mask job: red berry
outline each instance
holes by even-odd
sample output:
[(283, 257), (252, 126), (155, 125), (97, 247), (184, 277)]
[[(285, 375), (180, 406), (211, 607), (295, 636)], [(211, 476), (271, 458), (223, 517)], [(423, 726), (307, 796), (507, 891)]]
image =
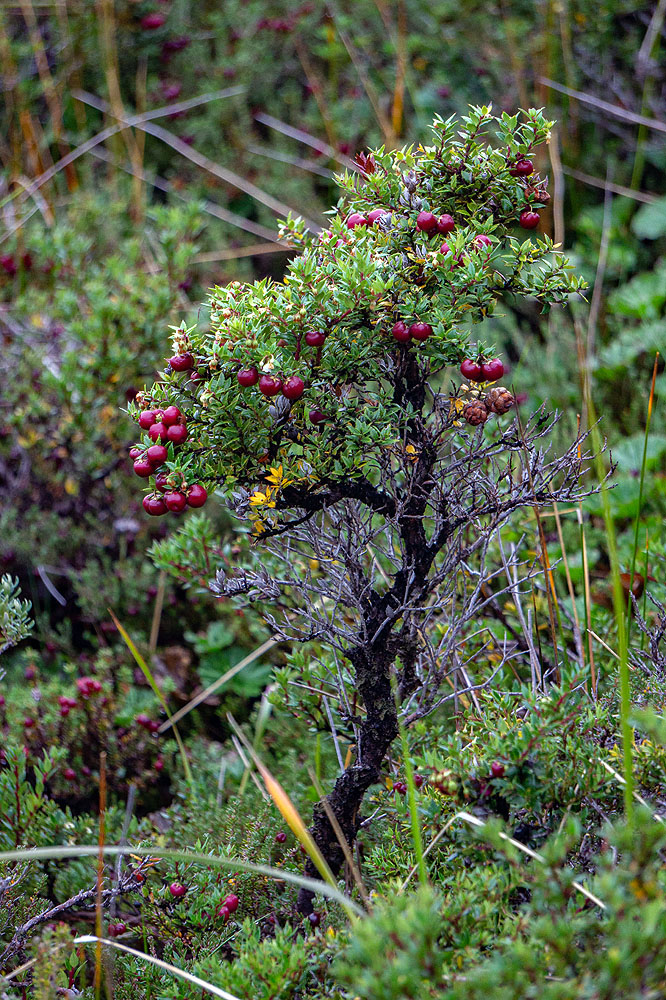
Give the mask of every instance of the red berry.
[(161, 411), (145, 410), (139, 416), (138, 421), (139, 425), (142, 429), (147, 430), (155, 423), (158, 422), (161, 416)]
[(179, 513), (183, 511), (187, 505), (187, 499), (184, 493), (177, 491), (172, 491), (164, 495), (164, 503), (169, 511), (175, 513)]
[(23, 722), (24, 729), (29, 729), (33, 728), (36, 724), (36, 720), (31, 717), (26, 717)]
[(381, 208), (377, 208), (369, 212), (367, 216), (367, 221), (369, 225), (373, 225), (380, 219), (384, 216), (388, 214), (387, 210)]
[(430, 324), (418, 321), (409, 326), (409, 334), (411, 338), (420, 341), (424, 341), (432, 335), (433, 331)]
[(410, 334), (408, 326), (404, 321), (400, 320), (395, 323), (392, 329), (392, 335), (396, 341), (403, 343), (410, 341)]
[(133, 466), (134, 471), (140, 478), (147, 478), (153, 473), (153, 466), (148, 458), (141, 458), (134, 461)]
[(130, 458), (134, 460), (142, 456), (144, 452), (142, 448), (135, 446), (130, 449), (129, 454)]
[(164, 762), (162, 758), (158, 757), (155, 762), (154, 765), (154, 769), (159, 772), (163, 771), (164, 766)]
[(414, 774), (414, 784), (416, 788), (420, 788), (423, 784), (424, 779), (422, 775), (418, 774)]
[(146, 728), (152, 734), (157, 733), (160, 728), (160, 723), (156, 720), (150, 719)]
[(216, 916), (220, 917), (225, 923), (231, 915), (230, 911), (226, 905), (220, 905), (216, 910)]
[(317, 912), (313, 912), (308, 915), (308, 920), (312, 927), (317, 927), (320, 925), (321, 919), (320, 915)]
[(125, 924), (121, 922), (117, 923), (111, 924), (108, 927), (108, 932), (111, 937), (118, 937), (126, 932), (127, 928)]
[(203, 507), (207, 500), (208, 494), (205, 488), (199, 484), (194, 484), (189, 487), (187, 494), (187, 504), (192, 508), (198, 508)]
[(66, 767), (63, 772), (63, 776), (66, 780), (70, 781), (74, 781), (77, 776), (76, 771), (70, 767)]
[(254, 366), (249, 368), (243, 369), (237, 372), (236, 377), (238, 382), (241, 387), (248, 387), (253, 386), (259, 381), (259, 375), (257, 370)]
[(167, 430), (166, 435), (167, 440), (176, 445), (182, 444), (186, 440), (188, 433), (187, 428), (185, 424), (171, 425)]
[(168, 363), (175, 372), (183, 372), (192, 369), (194, 366), (194, 357), (189, 353), (185, 353), (183, 354), (174, 356), (168, 359)]
[(151, 721), (149, 716), (144, 713), (140, 713), (135, 719), (136, 723), (144, 728), (148, 728)]
[(525, 210), (520, 214), (519, 223), (522, 228), (530, 230), (534, 229), (538, 226), (540, 219), (539, 213), (529, 210)]
[(293, 401), (297, 400), (303, 395), (305, 388), (305, 383), (299, 376), (289, 376), (284, 382), (282, 386), (282, 394), (288, 399)]
[(479, 234), (474, 237), (474, 244), (480, 248), (492, 246), (492, 242), (488, 236), (484, 234)]
[(436, 216), (431, 211), (421, 211), (417, 217), (416, 224), (418, 229), (426, 233), (433, 233), (438, 227), (438, 221)]
[(2, 255), (0, 258), (0, 265), (7, 275), (11, 277), (15, 276), (17, 272), (17, 267), (14, 259), (12, 255)]
[(451, 250), (447, 242), (445, 240), (442, 244), (439, 252), (443, 254), (448, 254), (452, 251)]
[(400, 781), (395, 783), (393, 787), (394, 791), (402, 796), (406, 794), (407, 790), (407, 786), (404, 782)]
[(281, 379), (270, 375), (264, 374), (259, 378), (259, 389), (261, 393), (268, 397), (272, 397), (278, 394), (282, 387)]
[(281, 843), (285, 843), (287, 840), (287, 834), (283, 831), (281, 831), (276, 834), (275, 838), (276, 842)]
[(513, 176), (528, 176), (533, 172), (534, 168), (532, 161), (525, 158), (521, 158), (509, 168), (509, 173)]
[(148, 495), (143, 498), (142, 505), (147, 514), (154, 516), (160, 516), (167, 513), (168, 508), (163, 498), (154, 494), (152, 495)]
[(147, 449), (146, 454), (147, 457), (155, 467), (164, 463), (168, 456), (167, 448), (161, 444), (154, 444)]
[(505, 767), (501, 762), (497, 761), (493, 761), (491, 765), (491, 774), (493, 778), (500, 778), (504, 777), (505, 773)]
[(316, 425), (326, 420), (325, 414), (319, 409), (313, 409), (309, 411), (309, 418), (310, 422)]
[(157, 442), (166, 439), (168, 429), (166, 425), (160, 421), (160, 422), (155, 423), (149, 428), (148, 435), (153, 442)]
[(481, 365), (471, 359), (464, 359), (460, 366), (460, 370), (463, 377), (472, 381), (482, 382), (484, 379)]
[(6, 702), (5, 698), (4, 696), (0, 694), (0, 708), (2, 708), (5, 706)]
[(323, 331), (308, 331), (305, 337), (306, 345), (317, 347), (323, 346), (325, 342), (327, 334)]
[(493, 382), (499, 380), (504, 374), (504, 366), (500, 359), (496, 358), (482, 364), (482, 373), (484, 381)]
[(162, 418), (162, 422), (168, 427), (178, 423), (182, 415), (178, 407), (174, 405), (170, 405), (163, 411)]
[(70, 707), (66, 705), (62, 705), (59, 709), (59, 713), (62, 718), (65, 718), (69, 715), (70, 711)]
[(446, 235), (452, 231), (455, 227), (455, 222), (453, 218), (450, 214), (442, 214), (437, 221), (436, 226), (439, 233), (443, 235)]
[(152, 12), (141, 18), (141, 27), (145, 30), (156, 30), (163, 26), (166, 22), (166, 16), (158, 12)]
[(161, 492), (165, 492), (169, 489), (169, 485), (168, 481), (170, 473), (166, 472), (159, 472), (155, 478), (155, 489)]
[(367, 217), (355, 211), (349, 215), (346, 221), (346, 226), (349, 230), (359, 226), (367, 226), (368, 222)]
[(239, 904), (239, 897), (235, 894), (231, 893), (224, 899), (223, 904), (229, 911), (230, 913), (234, 913), (237, 909)]
[(187, 887), (181, 883), (175, 882), (169, 885), (169, 891), (172, 896), (177, 899), (183, 898), (187, 891)]

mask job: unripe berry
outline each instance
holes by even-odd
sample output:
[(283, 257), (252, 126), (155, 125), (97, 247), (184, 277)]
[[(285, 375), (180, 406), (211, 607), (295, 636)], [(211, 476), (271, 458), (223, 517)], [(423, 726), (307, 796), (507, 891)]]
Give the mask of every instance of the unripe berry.
[(282, 394), (288, 399), (293, 401), (297, 400), (303, 395), (305, 388), (305, 383), (299, 376), (289, 376), (284, 382), (282, 386)]
[(154, 516), (160, 516), (167, 513), (168, 508), (163, 498), (152, 494), (154, 495), (148, 495), (143, 498), (142, 505), (147, 514)]
[(349, 215), (346, 221), (346, 226), (349, 230), (359, 226), (367, 226), (368, 222), (367, 217), (355, 211)]
[(183, 511), (187, 505), (187, 499), (185, 494), (179, 491), (172, 491), (164, 495), (164, 503), (169, 511), (175, 513), (179, 513)]
[(138, 421), (139, 425), (142, 429), (147, 430), (155, 423), (158, 422), (161, 416), (161, 411), (145, 410), (139, 416)]
[(521, 158), (509, 168), (509, 173), (513, 176), (528, 176), (533, 172), (534, 168), (532, 161), (525, 158)]
[(407, 325), (404, 321), (400, 320), (394, 324), (392, 331), (392, 335), (397, 342), (405, 343), (410, 340), (410, 333)]
[(187, 887), (181, 883), (175, 882), (169, 885), (169, 891), (172, 896), (177, 899), (184, 897), (187, 891)]
[(460, 370), (463, 377), (469, 380), (479, 382), (483, 381), (484, 379), (481, 365), (471, 359), (464, 359), (460, 366)]
[(168, 456), (167, 448), (161, 444), (156, 444), (149, 447), (146, 452), (146, 456), (154, 466), (158, 466), (164, 463)]
[(483, 381), (493, 382), (499, 380), (504, 374), (504, 365), (498, 357), (487, 362), (484, 362), (482, 366)]
[(134, 461), (133, 466), (134, 471), (140, 478), (147, 478), (153, 473), (153, 465), (147, 457), (145, 458), (140, 458)]
[(174, 405), (170, 405), (163, 411), (162, 418), (162, 422), (168, 427), (178, 423), (182, 415), (180, 409)]
[(149, 428), (148, 435), (153, 442), (158, 442), (166, 439), (168, 427), (160, 421), (154, 424)]
[(243, 369), (237, 372), (236, 377), (238, 382), (241, 387), (250, 387), (255, 385), (259, 379), (259, 375), (257, 370), (254, 366), (246, 369)]
[(168, 363), (173, 370), (180, 373), (192, 369), (194, 366), (194, 357), (189, 353), (186, 353), (174, 356), (168, 359)]
[(175, 445), (180, 445), (185, 441), (188, 435), (186, 424), (177, 424), (168, 428), (166, 436), (168, 441), (170, 441)]
[(538, 226), (540, 219), (539, 213), (529, 210), (525, 210), (520, 214), (519, 223), (522, 228), (530, 230), (534, 229)]
[(434, 232), (438, 227), (438, 221), (436, 216), (431, 211), (422, 211), (417, 215), (416, 225), (419, 230), (428, 234)]
[(281, 379), (270, 375), (264, 374), (259, 378), (259, 389), (262, 394), (268, 397), (272, 397), (278, 394), (282, 387)]
[(203, 507), (207, 500), (208, 494), (205, 488), (199, 484), (194, 484), (189, 487), (187, 494), (187, 504), (192, 508), (198, 508)]
[(436, 227), (438, 232), (443, 235), (446, 235), (452, 231), (455, 227), (455, 221), (451, 215), (445, 213), (437, 219)]
[(420, 341), (424, 341), (432, 335), (433, 331), (431, 325), (425, 322), (417, 321), (409, 326), (409, 334), (412, 339)]
[(305, 340), (307, 345), (317, 347), (323, 346), (327, 335), (324, 331), (309, 331), (306, 333)]

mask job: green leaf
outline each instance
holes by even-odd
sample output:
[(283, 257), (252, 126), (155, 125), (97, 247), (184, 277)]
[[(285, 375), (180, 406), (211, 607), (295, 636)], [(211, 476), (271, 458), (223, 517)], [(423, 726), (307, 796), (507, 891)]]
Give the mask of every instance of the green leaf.
[(632, 229), (639, 238), (653, 240), (658, 238), (666, 233), (666, 197), (659, 199), (652, 203), (643, 205), (637, 212), (632, 221)]

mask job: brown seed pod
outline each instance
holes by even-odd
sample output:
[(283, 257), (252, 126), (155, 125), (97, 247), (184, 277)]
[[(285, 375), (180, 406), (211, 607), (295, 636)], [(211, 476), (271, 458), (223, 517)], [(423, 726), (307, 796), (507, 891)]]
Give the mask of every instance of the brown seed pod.
[(485, 399), (486, 405), (491, 412), (500, 415), (504, 414), (510, 410), (515, 404), (515, 398), (509, 390), (501, 386), (496, 386), (490, 389)]
[(488, 419), (489, 413), (486, 403), (483, 400), (475, 399), (467, 402), (463, 409), (462, 414), (467, 423), (473, 426), (478, 426), (484, 423)]

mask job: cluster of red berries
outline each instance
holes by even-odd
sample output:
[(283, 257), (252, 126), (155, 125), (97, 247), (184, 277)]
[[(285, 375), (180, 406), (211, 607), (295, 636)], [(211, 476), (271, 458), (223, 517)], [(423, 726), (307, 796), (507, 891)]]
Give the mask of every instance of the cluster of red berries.
[(504, 374), (505, 368), (499, 357), (488, 361), (476, 361), (472, 359), (464, 359), (460, 366), (461, 373), (465, 378), (478, 383), (485, 382), (494, 382), (500, 379)]
[(242, 388), (251, 387), (258, 384), (259, 391), (267, 397), (273, 397), (281, 393), (292, 402), (301, 398), (305, 390), (305, 382), (299, 376), (293, 375), (283, 380), (278, 377), (267, 374), (260, 375), (256, 367), (252, 366), (238, 371), (236, 377), (239, 384)]
[[(141, 413), (138, 420), (139, 426), (146, 431), (153, 444), (145, 449), (137, 446), (130, 449), (130, 456), (134, 461), (133, 470), (140, 478), (147, 478), (154, 474), (168, 458), (168, 442), (175, 446), (182, 444), (188, 436), (186, 421), (179, 408), (173, 404), (163, 409), (146, 410)], [(169, 473), (164, 472), (157, 474), (155, 480), (155, 492), (144, 497), (143, 502), (144, 511), (153, 516), (160, 516), (168, 512), (177, 513), (184, 511), (186, 507), (199, 508), (205, 504), (208, 496), (206, 489), (200, 484), (191, 484), (186, 491), (174, 489), (169, 481)], [(192, 355), (180, 355), (170, 359), (170, 363), (181, 362), (183, 358), (188, 358), (193, 362)], [(184, 367), (175, 370), (188, 370)]]
[(160, 724), (157, 720), (151, 719), (146, 713), (141, 713), (135, 717), (135, 723), (147, 730), (149, 733), (154, 734), (158, 732), (160, 728)]
[(225, 922), (229, 919), (229, 918), (237, 909), (240, 901), (238, 896), (231, 892), (223, 901), (221, 905), (216, 908), (216, 915)]
[(419, 321), (415, 321), (408, 326), (404, 321), (400, 320), (394, 324), (392, 331), (392, 335), (394, 339), (400, 343), (406, 343), (412, 340), (422, 342), (428, 339), (433, 333), (433, 329), (431, 325), (425, 322)]
[[(402, 796), (406, 795), (408, 788), (407, 784), (401, 780), (393, 783), (393, 791)], [(422, 786), (424, 781), (423, 776), (417, 773), (413, 775), (414, 786), (419, 790)]]

